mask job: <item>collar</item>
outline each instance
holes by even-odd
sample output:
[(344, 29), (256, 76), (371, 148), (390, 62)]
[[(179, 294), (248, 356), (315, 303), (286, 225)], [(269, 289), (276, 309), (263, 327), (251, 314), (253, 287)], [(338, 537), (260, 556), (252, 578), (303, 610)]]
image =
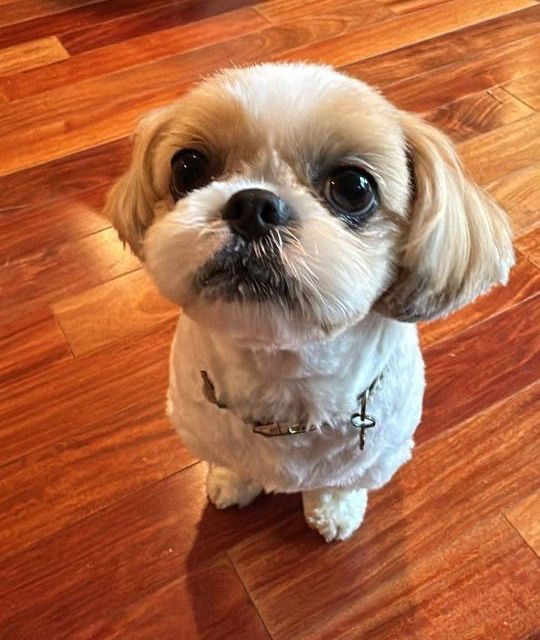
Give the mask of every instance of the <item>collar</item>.
[[(357, 396), (357, 410), (350, 415), (349, 420), (351, 427), (359, 433), (359, 447), (363, 451), (365, 443), (365, 430), (375, 427), (377, 423), (374, 417), (367, 414), (367, 406), (370, 398), (379, 388), (384, 376), (385, 369), (372, 381), (369, 387)], [(320, 430), (317, 426), (305, 422), (291, 423), (284, 422), (262, 423), (251, 423), (253, 433), (266, 437), (289, 436), (310, 433)], [(206, 371), (200, 371), (203, 382), (203, 394), (207, 400), (220, 408), (227, 409), (226, 405), (218, 401), (215, 391), (215, 387)], [(326, 424), (322, 426), (330, 426)]]

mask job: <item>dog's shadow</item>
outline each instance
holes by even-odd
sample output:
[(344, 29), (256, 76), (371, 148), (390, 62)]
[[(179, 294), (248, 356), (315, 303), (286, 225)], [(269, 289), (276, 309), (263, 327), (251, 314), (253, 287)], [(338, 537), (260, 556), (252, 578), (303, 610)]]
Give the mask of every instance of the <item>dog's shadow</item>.
[[(414, 591), (408, 571), (407, 525), (402, 512), (403, 495), (398, 481), (372, 495), (362, 528), (348, 541), (328, 544), (304, 523), (300, 495), (261, 496), (248, 508), (220, 511), (207, 504), (198, 525), (197, 534), (186, 560), (187, 588), (198, 637), (240, 637), (252, 602), (258, 607), (262, 604), (263, 611), (258, 610), (264, 619), (265, 602), (272, 601), (272, 617), (298, 616), (296, 623), (291, 619), (291, 626), (297, 625), (301, 619), (317, 618), (320, 607), (330, 611), (324, 625), (331, 625), (332, 610), (341, 615), (346, 608), (350, 629), (358, 629), (358, 639), (367, 638), (384, 624), (401, 617), (411, 633), (417, 633), (419, 625)], [(260, 590), (260, 562), (264, 564), (265, 582), (277, 585), (275, 590), (266, 586)], [(328, 597), (334, 604), (329, 608)]]

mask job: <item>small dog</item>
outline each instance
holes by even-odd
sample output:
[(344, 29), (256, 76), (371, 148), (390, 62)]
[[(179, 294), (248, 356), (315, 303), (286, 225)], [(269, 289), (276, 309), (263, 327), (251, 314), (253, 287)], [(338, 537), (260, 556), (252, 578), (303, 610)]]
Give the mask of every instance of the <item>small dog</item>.
[(167, 412), (190, 451), (209, 462), (206, 492), (216, 507), (245, 506), (261, 492), (302, 492), (305, 519), (329, 541), (346, 539), (360, 526), (366, 508), (368, 490), (382, 487), (411, 456), (414, 432), (420, 420), (424, 387), (424, 370), (415, 323), (448, 314), (498, 283), (505, 283), (514, 260), (509, 223), (502, 210), (465, 176), (453, 146), (446, 136), (414, 115), (398, 110), (369, 85), (324, 66), (305, 64), (266, 64), (224, 71), (201, 83), (181, 100), (146, 117), (137, 131), (131, 167), (112, 189), (106, 207), (121, 237), (144, 261), (160, 292), (183, 307), (172, 348)]

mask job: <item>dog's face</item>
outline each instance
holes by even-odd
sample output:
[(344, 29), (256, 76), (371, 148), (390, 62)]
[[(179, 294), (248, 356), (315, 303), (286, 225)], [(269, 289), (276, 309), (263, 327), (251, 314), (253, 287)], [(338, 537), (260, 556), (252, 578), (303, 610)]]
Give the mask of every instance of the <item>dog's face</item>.
[(509, 230), (504, 214), (477, 187), (465, 179), (449, 140), (424, 122), (395, 108), (369, 86), (322, 66), (295, 65), (261, 65), (224, 72), (204, 82), (176, 104), (150, 115), (139, 127), (132, 166), (111, 192), (107, 207), (120, 234), (145, 261), (159, 289), (198, 321), (242, 339), (283, 344), (332, 335), (363, 318), (373, 308), (404, 321), (436, 317), (465, 303), (497, 282), (505, 281), (513, 259)]

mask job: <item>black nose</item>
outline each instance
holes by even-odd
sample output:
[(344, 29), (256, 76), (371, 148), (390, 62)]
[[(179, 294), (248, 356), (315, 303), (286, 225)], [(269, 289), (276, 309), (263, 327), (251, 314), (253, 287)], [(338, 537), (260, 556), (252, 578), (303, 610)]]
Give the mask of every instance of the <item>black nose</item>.
[(248, 240), (256, 240), (269, 232), (273, 227), (285, 224), (289, 218), (288, 206), (277, 195), (267, 190), (254, 188), (240, 191), (234, 194), (227, 202), (222, 213), (223, 220), (227, 221), (233, 231)]

